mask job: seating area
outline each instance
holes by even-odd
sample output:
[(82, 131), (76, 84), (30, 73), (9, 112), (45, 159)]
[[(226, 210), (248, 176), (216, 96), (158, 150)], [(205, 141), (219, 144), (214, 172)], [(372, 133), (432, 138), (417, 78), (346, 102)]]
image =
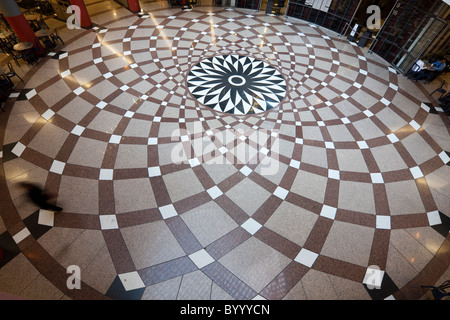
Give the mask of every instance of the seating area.
[[(18, 1), (19, 5), (25, 4), (21, 8), (24, 16), (30, 25), (36, 36), (35, 43), (26, 42), (22, 42), (17, 35), (4, 16), (0, 13), (0, 99), (2, 102), (4, 96), (8, 97), (15, 84), (24, 80), (19, 76), (19, 72), (14, 69), (13, 65), (19, 69), (20, 72), (23, 67), (27, 67), (23, 72), (39, 64), (40, 59), (58, 47), (64, 45), (64, 41), (59, 34), (58, 27), (53, 23), (51, 24), (45, 21), (53, 17), (44, 15), (50, 11), (44, 6), (33, 6), (42, 1), (32, 1), (24, 2)], [(52, 28), (48, 25), (53, 25)]]

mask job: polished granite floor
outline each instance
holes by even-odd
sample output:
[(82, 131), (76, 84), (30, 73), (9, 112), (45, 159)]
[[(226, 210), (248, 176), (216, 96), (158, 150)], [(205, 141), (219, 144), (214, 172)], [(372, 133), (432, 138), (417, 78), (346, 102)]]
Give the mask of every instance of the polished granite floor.
[[(0, 246), (4, 251), (0, 263), (0, 291), (27, 299), (156, 299), (317, 300), (423, 299), (427, 292), (420, 286), (439, 284), (450, 278), (449, 117), (437, 106), (435, 96), (428, 95), (437, 84), (412, 83), (377, 56), (330, 31), (293, 18), (276, 17), (246, 9), (199, 6), (190, 11), (167, 7), (164, 2), (142, 3), (143, 12), (134, 15), (112, 1), (85, 1), (95, 27), (89, 30), (66, 29), (64, 22), (49, 18), (48, 24), (58, 27), (65, 42), (36, 66), (16, 68), (26, 81), (17, 84), (0, 117), (1, 169)], [(41, 210), (29, 201), (21, 182), (34, 182), (55, 195), (63, 212)], [(81, 280), (80, 289), (70, 270)]]

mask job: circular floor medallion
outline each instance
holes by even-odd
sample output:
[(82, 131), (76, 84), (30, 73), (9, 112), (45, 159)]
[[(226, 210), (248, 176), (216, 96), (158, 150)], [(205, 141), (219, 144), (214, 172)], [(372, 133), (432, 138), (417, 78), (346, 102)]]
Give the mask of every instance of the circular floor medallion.
[(222, 112), (241, 115), (248, 114), (254, 114), (267, 111), (279, 105), (286, 93), (286, 83), (282, 75), (275, 68), (264, 62), (248, 56), (232, 55), (222, 55), (203, 60), (192, 68), (187, 79), (188, 87), (193, 96), (201, 103), (212, 109)]

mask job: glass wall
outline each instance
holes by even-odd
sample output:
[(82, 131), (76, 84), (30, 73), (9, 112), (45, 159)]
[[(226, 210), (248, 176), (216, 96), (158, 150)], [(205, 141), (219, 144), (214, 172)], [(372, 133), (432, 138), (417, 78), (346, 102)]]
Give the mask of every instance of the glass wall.
[(442, 18), (449, 8), (444, 2), (433, 0), (398, 0), (393, 9), (377, 36), (369, 50), (379, 55), (390, 63), (402, 73), (406, 73), (423, 54), (446, 24)]
[(295, 17), (332, 30), (340, 34), (345, 33), (353, 18), (361, 2), (360, 0), (290, 0), (288, 6), (286, 13), (287, 16)]
[(235, 2), (235, 6), (241, 8), (252, 9), (257, 10), (259, 7), (260, 0), (236, 0)]

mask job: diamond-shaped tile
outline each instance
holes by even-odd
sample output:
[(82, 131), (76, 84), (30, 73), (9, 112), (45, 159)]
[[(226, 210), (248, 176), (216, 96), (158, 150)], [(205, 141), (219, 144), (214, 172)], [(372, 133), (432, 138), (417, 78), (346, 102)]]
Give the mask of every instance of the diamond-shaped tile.
[(113, 178), (113, 169), (100, 169), (99, 179), (102, 180), (112, 180)]
[(142, 288), (146, 287), (142, 280), (137, 271), (133, 271), (133, 272), (124, 273), (118, 275), (126, 291), (134, 290), (136, 289)]
[(111, 135), (109, 142), (109, 143), (118, 144), (120, 143), (122, 137), (117, 135)]
[(252, 170), (247, 166), (243, 166), (245, 167), (242, 167), (239, 171), (246, 176), (250, 175), (252, 172)]
[(188, 256), (194, 263), (199, 269), (200, 269), (214, 262), (215, 261), (208, 253), (205, 249), (202, 249), (198, 251), (193, 253)]
[(337, 208), (331, 207), (327, 205), (323, 205), (320, 215), (321, 216), (328, 218), (332, 220), (334, 220), (337, 212)]
[(177, 216), (178, 214), (176, 211), (176, 210), (172, 204), (167, 205), (162, 207), (159, 207), (159, 210), (163, 218), (163, 219), (167, 219), (171, 217)]
[(41, 209), (42, 210), (39, 210), (38, 224), (48, 226), (53, 227), (54, 223), (54, 211), (45, 210)]
[(377, 215), (376, 218), (376, 228), (379, 229), (387, 229), (387, 230), (391, 229), (391, 217), (389, 216), (385, 216)]
[(243, 228), (252, 235), (253, 235), (263, 226), (252, 218), (249, 218), (248, 220), (244, 222), (241, 226)]
[(54, 160), (51, 166), (49, 171), (59, 174), (62, 174), (64, 170), (65, 166), (65, 163), (62, 162), (57, 160)]
[(440, 218), (439, 211), (435, 210), (437, 211), (427, 212), (427, 216), (430, 226), (438, 225), (442, 223), (442, 220)]
[(11, 152), (18, 157), (20, 157), (23, 152), (26, 148), (26, 146), (19, 142), (17, 142), (17, 144), (12, 148)]
[(158, 166), (154, 166), (156, 167), (149, 167), (148, 169), (148, 173), (149, 177), (152, 177), (161, 176), (161, 174), (160, 167)]
[(71, 133), (76, 135), (81, 136), (82, 133), (84, 132), (85, 128), (81, 126), (77, 125), (76, 125), (72, 131), (71, 132)]
[(99, 216), (101, 229), (102, 230), (119, 229), (116, 215), (112, 214), (110, 215), (101, 215)]
[(278, 197), (284, 200), (289, 193), (289, 191), (283, 188), (278, 186), (274, 192), (273, 194)]
[(29, 230), (26, 228), (23, 229), (13, 236), (13, 240), (18, 244), (27, 237), (31, 234)]
[(372, 182), (372, 183), (376, 184), (374, 183), (384, 183), (384, 180), (381, 173), (370, 173), (371, 178)]
[(424, 176), (421, 170), (417, 165), (416, 167), (410, 168), (410, 171), (414, 178), (414, 179), (418, 179)]
[(293, 261), (295, 261), (310, 268), (311, 268), (318, 257), (319, 256), (318, 254), (304, 248), (303, 247)]
[(207, 190), (207, 193), (210, 195), (212, 199), (215, 199), (221, 196), (224, 193), (216, 186), (213, 187)]
[(339, 180), (340, 178), (340, 174), (338, 170), (330, 169), (328, 171), (328, 176), (329, 178)]

